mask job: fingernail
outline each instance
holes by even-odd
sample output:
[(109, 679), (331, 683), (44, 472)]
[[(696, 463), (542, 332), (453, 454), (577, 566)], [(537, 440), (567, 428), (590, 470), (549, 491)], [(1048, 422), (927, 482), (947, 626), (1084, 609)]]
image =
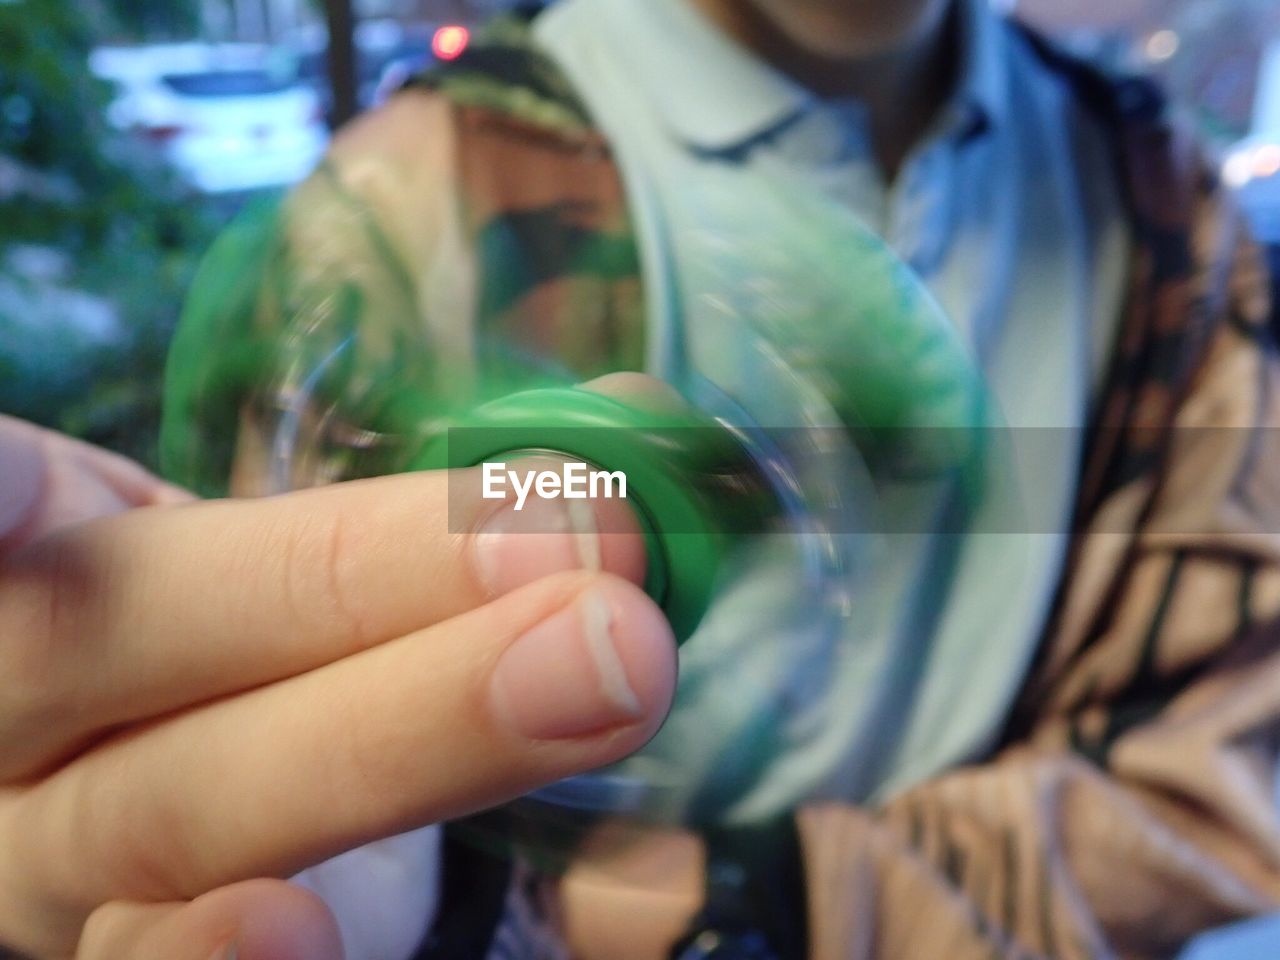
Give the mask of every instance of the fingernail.
[(577, 569), (598, 570), (602, 567), (600, 539), (593, 508), (588, 501), (530, 498), (519, 511), (514, 503), (506, 505), (489, 518), (473, 540), (474, 561), (478, 578), (491, 595), (499, 596), (554, 573)]
[(235, 943), (222, 947), (215, 951), (209, 960), (237, 960), (238, 956), (238, 948)]
[(496, 710), (523, 736), (532, 740), (557, 740), (588, 735), (640, 719), (645, 712), (630, 680), (615, 638), (616, 622), (608, 599), (600, 593), (587, 592), (574, 603), (544, 621), (516, 640), (503, 654), (495, 669), (491, 688)]

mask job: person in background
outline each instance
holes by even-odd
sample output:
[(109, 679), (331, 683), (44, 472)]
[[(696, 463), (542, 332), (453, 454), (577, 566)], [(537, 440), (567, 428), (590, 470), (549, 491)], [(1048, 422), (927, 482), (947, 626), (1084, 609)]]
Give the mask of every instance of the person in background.
[[(261, 817), (259, 771), (274, 764), (286, 810), (320, 787), (318, 771), (290, 763), (288, 738), (247, 747), (213, 741), (224, 772), (256, 756), (236, 785), (210, 784), (216, 811), (191, 798), (159, 808), (183, 857), (141, 841), (125, 806), (102, 826), (74, 803), (83, 774), (47, 774), (94, 726), (82, 722), (25, 746), (8, 768), (13, 792), (0, 794), (0, 831), (25, 838), (1, 865), (0, 939), (69, 954), (87, 917), (83, 956), (174, 956), (216, 902), (220, 929), (245, 960), (278, 956), (253, 938), (262, 912), (219, 888), (316, 865), (298, 927), (329, 938), (310, 955), (334, 957), (335, 915), (349, 957), (415, 957), (1169, 957), (1199, 929), (1280, 907), (1280, 834), (1273, 796), (1280, 711), (1280, 497), (1273, 469), (1276, 371), (1266, 332), (1270, 307), (1260, 260), (1207, 167), (1146, 84), (1098, 75), (972, 0), (565, 0), (541, 12), (500, 20), (488, 41), (339, 134), (325, 166), (286, 203), (281, 227), (302, 294), (346, 281), (371, 291), (354, 331), (374, 372), (389, 316), (449, 324), (460, 344), (483, 332), (552, 356), (584, 380), (622, 368), (665, 377), (681, 344), (697, 343), (697, 303), (687, 300), (688, 239), (724, 212), (695, 202), (727, 191), (740, 200), (734, 231), (754, 225), (771, 240), (811, 229), (764, 204), (779, 184), (822, 194), (830, 219), (878, 232), (930, 287), (977, 358), (1015, 433), (1051, 432), (1042, 530), (1069, 531), (1011, 556), (974, 537), (943, 592), (929, 633), (906, 636), (890, 615), (879, 657), (858, 662), (843, 721), (798, 750), (788, 778), (763, 771), (724, 800), (736, 826), (702, 835), (672, 830), (603, 863), (588, 853), (556, 884), (448, 845), (441, 866), (425, 833), (321, 864), (326, 856), (519, 792), (538, 776), (438, 799), (456, 769), (410, 757), (390, 709), (359, 718), (368, 800), (283, 821)], [(264, 642), (237, 652), (235, 679), (191, 693), (191, 678), (162, 664), (145, 674), (162, 707), (213, 701), (193, 717), (240, 708), (285, 725), (329, 672), (405, 653), (394, 639), (458, 609), (397, 611), (391, 590), (371, 589), (356, 613), (324, 605), (359, 643), (327, 647), (326, 668)], [(190, 390), (168, 414), (166, 452), (171, 469), (201, 493), (266, 492), (266, 379), (213, 365), (221, 391)], [(229, 246), (205, 275), (228, 293), (188, 319), (175, 350), (175, 371), (200, 369), (213, 335), (270, 345), (293, 313), (270, 303), (261, 283), (226, 283)], [(562, 772), (637, 748), (657, 726), (671, 690), (669, 648), (642, 597), (625, 592), (637, 635), (614, 639), (641, 704), (622, 740), (563, 761)], [(390, 478), (254, 504), (191, 506), (147, 519), (231, 509), (270, 527), (290, 504), (337, 504), (345, 495), (403, 525), (422, 479)], [(565, 586), (531, 564), (496, 582), (522, 601)], [(26, 631), (11, 615), (0, 635), (26, 661), (63, 634)], [(378, 855), (402, 865), (374, 898), (358, 896)], [(43, 718), (78, 702), (68, 686), (40, 684)], [(620, 533), (609, 569), (633, 579), (636, 545)], [(452, 576), (459, 561), (447, 548), (412, 575)], [(342, 477), (341, 464), (319, 457), (296, 482)], [(81, 840), (51, 861), (42, 842), (61, 829)], [(697, 720), (697, 703), (677, 708), (659, 739)], [(142, 753), (122, 770), (144, 774), (168, 755)], [(71, 565), (61, 562), (51, 597), (74, 589)], [(119, 847), (140, 863), (122, 873), (104, 868)], [(491, 718), (464, 716), (448, 729), (490, 731)], [(580, 566), (587, 553), (552, 550), (558, 569)], [(687, 656), (680, 684), (715, 671)], [(137, 722), (150, 709), (111, 714), (111, 730)], [(128, 535), (129, 525), (104, 528), (97, 550)], [(346, 560), (350, 540), (309, 542)], [(98, 865), (69, 881), (73, 854)], [(903, 637), (920, 669), (902, 677)], [(501, 759), (518, 763), (519, 742), (502, 740)], [(208, 533), (210, 557), (237, 547)], [(579, 720), (542, 719), (577, 737)], [(371, 282), (391, 262), (397, 285)]]

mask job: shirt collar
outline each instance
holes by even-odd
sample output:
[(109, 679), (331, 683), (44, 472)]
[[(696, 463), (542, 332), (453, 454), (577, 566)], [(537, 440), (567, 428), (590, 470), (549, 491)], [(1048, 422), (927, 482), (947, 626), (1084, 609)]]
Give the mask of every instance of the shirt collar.
[(651, 99), (660, 119), (677, 138), (692, 146), (710, 151), (731, 150), (779, 127), (816, 102), (816, 98), (795, 81), (766, 64), (731, 39), (686, 0), (614, 0), (613, 6), (620, 47), (633, 62), (637, 84)]
[[(650, 96), (662, 121), (677, 138), (695, 148), (717, 153), (739, 148), (786, 125), (802, 113), (822, 103), (821, 99), (726, 36), (687, 0), (613, 0), (618, 47), (632, 62), (637, 84)], [(941, 120), (946, 126), (970, 134), (1000, 122), (1007, 112), (1006, 40), (1002, 25), (986, 0), (956, 0), (960, 6), (962, 46), (960, 80)]]
[(970, 132), (1003, 124), (1008, 112), (1008, 91), (1009, 51), (1007, 27), (991, 8), (989, 0), (957, 0), (959, 7), (961, 42), (960, 72), (956, 89), (943, 114), (943, 121), (968, 125)]

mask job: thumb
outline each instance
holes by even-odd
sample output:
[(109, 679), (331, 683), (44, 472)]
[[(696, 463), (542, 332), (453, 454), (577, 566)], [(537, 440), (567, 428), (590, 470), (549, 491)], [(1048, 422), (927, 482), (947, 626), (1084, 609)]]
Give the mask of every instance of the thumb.
[(84, 929), (74, 960), (344, 960), (343, 947), (335, 919), (317, 895), (281, 880), (253, 880), (218, 889), (187, 903), (146, 904), (118, 902), (104, 905), (93, 913)]

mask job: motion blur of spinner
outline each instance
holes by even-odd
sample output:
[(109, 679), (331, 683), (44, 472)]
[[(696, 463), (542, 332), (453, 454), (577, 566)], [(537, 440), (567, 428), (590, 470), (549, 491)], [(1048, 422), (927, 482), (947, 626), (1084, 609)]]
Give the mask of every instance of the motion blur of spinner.
[[(890, 738), (859, 744), (857, 716), (891, 716), (894, 688), (866, 686), (887, 635), (914, 632), (938, 611), (960, 529), (1023, 530), (1025, 492), (1009, 468), (1011, 439), (973, 358), (926, 287), (869, 229), (793, 183), (756, 178), (747, 209), (738, 190), (711, 183), (687, 185), (691, 218), (677, 236), (693, 307), (680, 325), (644, 330), (642, 318), (617, 318), (606, 335), (548, 336), (520, 315), (498, 322), (492, 302), (471, 310), (442, 296), (425, 311), (414, 301), (400, 261), (369, 210), (323, 173), (288, 199), (249, 210), (210, 254), (188, 305), (170, 366), (164, 448), (169, 473), (202, 493), (273, 493), (345, 479), (434, 467), (467, 467), (526, 450), (550, 450), (629, 475), (631, 500), (649, 537), (649, 590), (670, 615), (681, 643), (681, 683), (672, 716), (648, 749), (617, 767), (553, 786), (486, 820), (481, 839), (518, 842), (554, 863), (596, 814), (699, 825), (753, 821), (817, 796), (873, 795), (888, 782)], [(557, 266), (534, 262), (512, 225), (483, 239), (486, 298), (503, 298)], [(592, 376), (641, 369), (674, 386), (684, 405), (656, 412), (650, 404), (605, 398), (574, 385)], [(431, 274), (447, 278), (456, 267), (442, 253)], [(255, 411), (247, 431), (239, 404), (248, 396)], [(852, 750), (868, 762), (843, 763)]]

